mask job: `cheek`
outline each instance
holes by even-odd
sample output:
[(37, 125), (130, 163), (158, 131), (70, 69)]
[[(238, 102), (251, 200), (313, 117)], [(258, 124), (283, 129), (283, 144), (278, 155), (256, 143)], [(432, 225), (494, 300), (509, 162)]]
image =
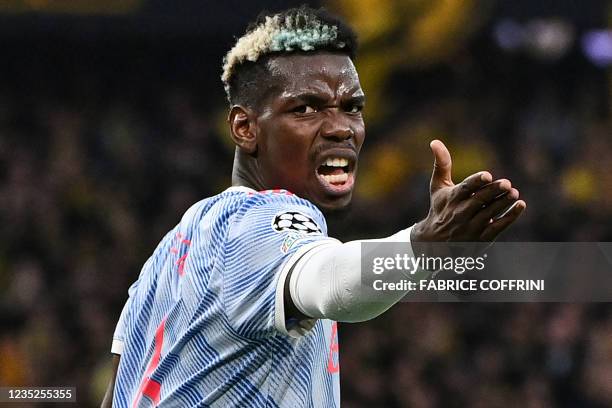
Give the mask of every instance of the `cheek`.
[(270, 174), (271, 178), (287, 180), (292, 179), (303, 179), (310, 167), (310, 141), (306, 134), (298, 131), (305, 129), (299, 127), (289, 126), (278, 126), (275, 131), (270, 133), (265, 143), (264, 152), (265, 157), (260, 158), (266, 162), (266, 167), (275, 174)]
[(354, 127), (355, 131), (355, 141), (357, 150), (360, 151), (365, 139), (365, 127), (363, 123), (363, 121), (362, 121)]

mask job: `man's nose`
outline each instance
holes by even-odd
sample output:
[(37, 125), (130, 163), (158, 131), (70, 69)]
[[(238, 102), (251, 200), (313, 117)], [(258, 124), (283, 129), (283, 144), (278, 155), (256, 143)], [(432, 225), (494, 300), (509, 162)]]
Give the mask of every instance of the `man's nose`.
[(333, 109), (332, 108), (321, 127), (321, 136), (327, 138), (342, 141), (355, 136), (355, 134), (349, 122), (342, 111), (338, 109)]

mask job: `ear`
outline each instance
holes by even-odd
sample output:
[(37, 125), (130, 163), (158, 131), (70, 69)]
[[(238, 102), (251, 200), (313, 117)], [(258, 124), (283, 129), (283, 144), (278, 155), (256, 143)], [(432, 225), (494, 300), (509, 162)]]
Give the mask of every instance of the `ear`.
[(248, 108), (238, 105), (234, 105), (231, 109), (228, 116), (228, 121), (230, 128), (231, 137), (235, 144), (248, 154), (254, 154), (257, 150), (257, 133), (255, 123), (255, 112)]

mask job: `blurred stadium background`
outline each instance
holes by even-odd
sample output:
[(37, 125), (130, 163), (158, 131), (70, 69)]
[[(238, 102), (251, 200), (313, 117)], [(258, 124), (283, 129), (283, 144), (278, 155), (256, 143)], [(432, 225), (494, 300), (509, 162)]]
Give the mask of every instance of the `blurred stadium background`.
[[(78, 386), (79, 407), (99, 403), (108, 377), (110, 339), (129, 285), (160, 238), (192, 203), (229, 186), (232, 152), (224, 122), (226, 105), (219, 77), (222, 56), (247, 23), (263, 8), (274, 10), (303, 3), (296, 1), (6, 0), (0, 6), (0, 385)], [(501, 239), (532, 241), (612, 241), (612, 5), (609, 1), (447, 0), (331, 0), (320, 3), (346, 16), (360, 32), (362, 47), (357, 65), (369, 100), (366, 112), (368, 135), (363, 151), (358, 192), (349, 218), (330, 221), (330, 233), (343, 239), (380, 236), (408, 226), (426, 214), (431, 163), (428, 141), (437, 137), (447, 142), (453, 155), (456, 181), (477, 170), (491, 169), (495, 177), (509, 177), (530, 205), (524, 217)], [(340, 326), (343, 405), (349, 407), (612, 407), (612, 314), (609, 304), (402, 304), (374, 322)]]

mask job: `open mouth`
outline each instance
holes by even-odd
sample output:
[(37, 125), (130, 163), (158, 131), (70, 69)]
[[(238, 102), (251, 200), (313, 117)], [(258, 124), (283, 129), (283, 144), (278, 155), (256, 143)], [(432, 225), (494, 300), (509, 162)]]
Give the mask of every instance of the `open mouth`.
[(354, 171), (355, 160), (345, 157), (331, 156), (326, 158), (324, 162), (317, 168), (317, 177), (326, 191), (333, 194), (345, 194), (352, 189), (354, 182)]

